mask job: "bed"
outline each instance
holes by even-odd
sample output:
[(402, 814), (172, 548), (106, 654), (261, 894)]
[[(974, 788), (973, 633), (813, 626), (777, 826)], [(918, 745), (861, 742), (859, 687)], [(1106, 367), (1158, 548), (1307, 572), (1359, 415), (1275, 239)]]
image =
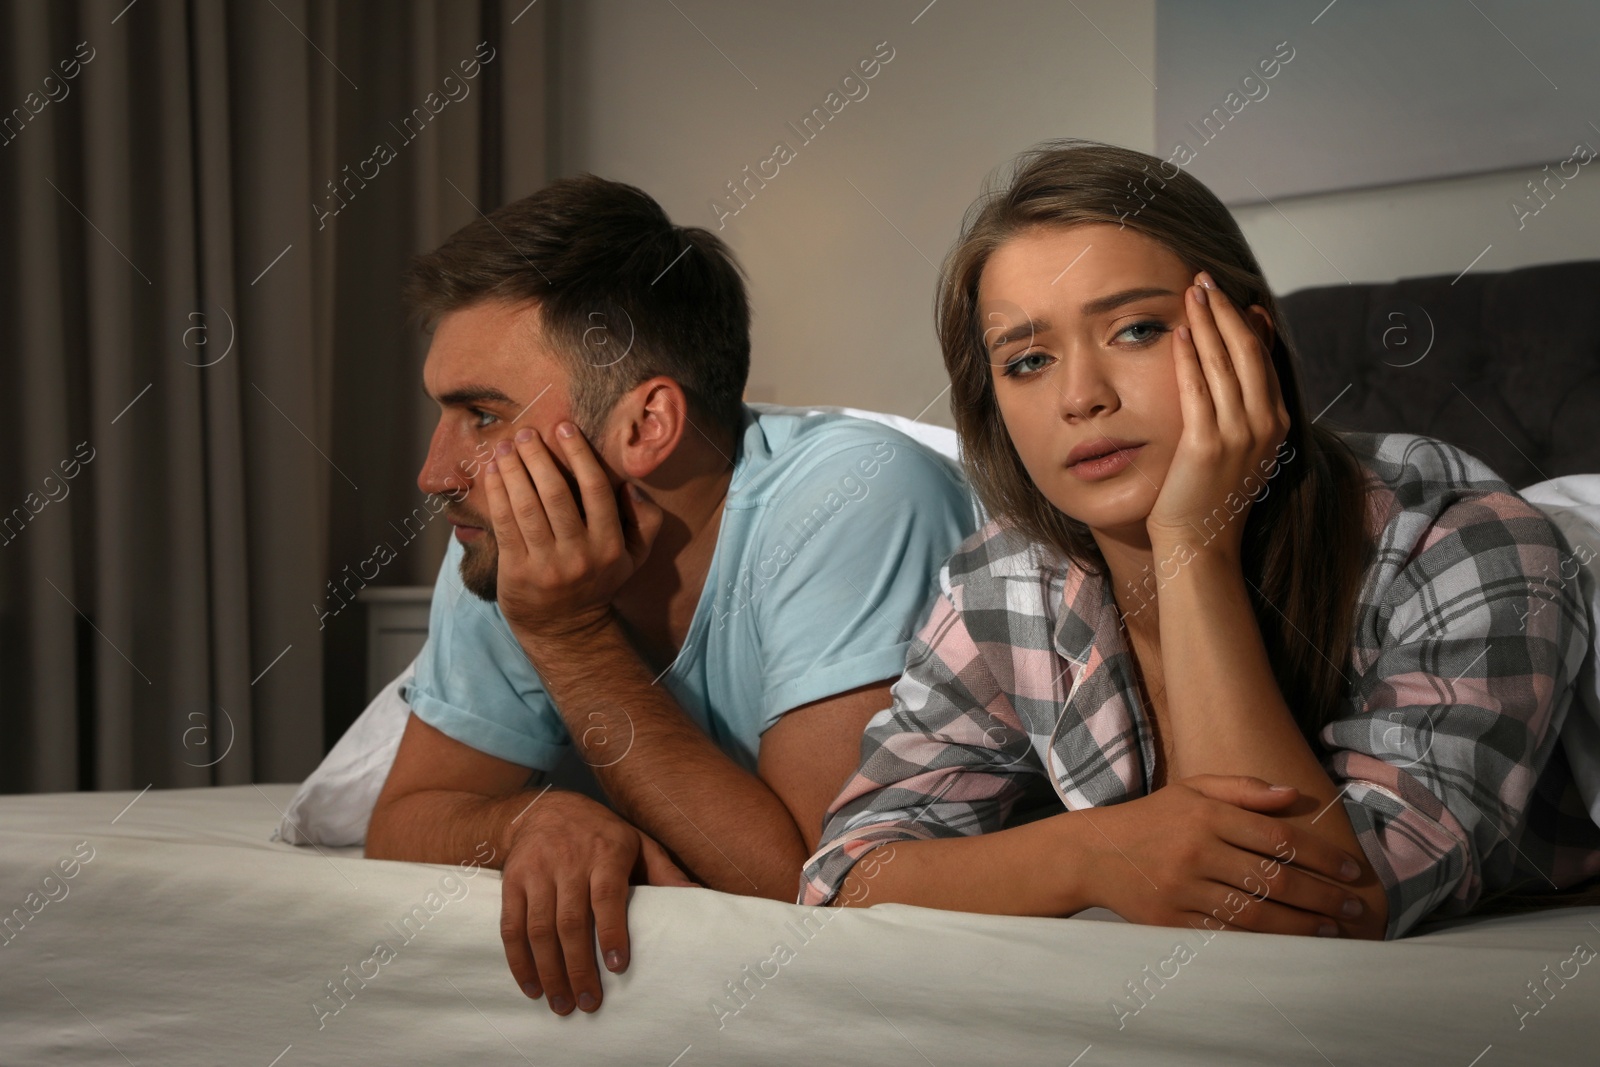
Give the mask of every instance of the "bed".
[[(1581, 946), (1600, 946), (1600, 907), (1438, 923), (1401, 942), (1363, 942), (1188, 931), (1129, 925), (1102, 911), (1060, 921), (963, 915), (895, 905), (830, 912), (694, 889), (636, 888), (629, 913), (635, 959), (626, 975), (607, 978), (607, 1001), (596, 1015), (558, 1018), (514, 988), (498, 945), (498, 872), (362, 859), (358, 848), (310, 849), (268, 840), (294, 787), (275, 786), (10, 797), (0, 804), (0, 880), (8, 909), (53, 877), (60, 888), (0, 949), (0, 1062), (12, 1067), (35, 1064), (228, 1065), (518, 1063), (661, 1065), (847, 1063), (960, 1065), (978, 1063), (1226, 1065), (1312, 1063), (1568, 1064), (1594, 1062), (1600, 1034), (1600, 962), (1582, 962)], [(393, 950), (387, 963), (368, 963), (381, 940)], [(70, 879), (57, 863), (78, 859)]]
[[(961, 915), (899, 905), (830, 911), (690, 889), (636, 888), (629, 911), (634, 959), (626, 975), (606, 977), (607, 1000), (598, 1014), (559, 1018), (515, 989), (498, 943), (499, 872), (363, 859), (359, 847), (297, 846), (273, 838), (298, 788), (295, 783), (206, 789), (0, 797), (0, 1065), (237, 1064), (277, 1067), (324, 1063), (733, 1064), (1270, 1064), (1441, 1063), (1469, 1067), (1596, 1062), (1600, 1052), (1600, 907), (1429, 922), (1401, 942), (1361, 942), (1133, 926), (1099, 909), (1064, 920)], [(1284, 312), (1307, 357), (1310, 401), (1344, 427), (1430, 433), (1470, 448), (1517, 485), (1600, 469), (1600, 351), (1600, 262), (1479, 276), (1309, 291), (1286, 298)], [(1417, 347), (1402, 349), (1388, 332), (1402, 309)]]

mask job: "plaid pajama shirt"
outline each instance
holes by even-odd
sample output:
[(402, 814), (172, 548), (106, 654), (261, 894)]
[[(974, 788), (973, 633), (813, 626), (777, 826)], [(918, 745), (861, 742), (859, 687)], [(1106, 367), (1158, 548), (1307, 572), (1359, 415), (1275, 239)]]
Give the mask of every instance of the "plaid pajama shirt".
[[(1343, 434), (1368, 473), (1368, 512), (1377, 547), (1357, 604), (1345, 711), (1321, 731), (1324, 768), (1335, 783), (1356, 836), (1387, 892), (1387, 939), (1401, 937), (1423, 919), (1466, 914), (1486, 891), (1510, 886), (1525, 892), (1566, 888), (1600, 872), (1600, 830), (1586, 812), (1558, 738), (1580, 668), (1591, 649), (1591, 625), (1574, 572), (1573, 549), (1553, 524), (1480, 461), (1444, 442), (1413, 434)], [(1149, 794), (1155, 762), (1154, 742), (1108, 580), (1074, 568), (1058, 554), (992, 522), (962, 545), (939, 572), (940, 593), (913, 643), (890, 707), (872, 718), (863, 737), (861, 766), (828, 810), (821, 845), (802, 870), (799, 903), (817, 906), (833, 900), (854, 862), (886, 842), (983, 833), (999, 829), (1030, 783), (1046, 776), (1067, 809), (1111, 805)]]

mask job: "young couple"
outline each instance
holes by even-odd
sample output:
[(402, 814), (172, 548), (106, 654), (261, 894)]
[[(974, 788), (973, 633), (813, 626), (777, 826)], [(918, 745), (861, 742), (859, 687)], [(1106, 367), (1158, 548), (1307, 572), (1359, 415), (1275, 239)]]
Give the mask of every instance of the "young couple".
[[(626, 968), (629, 882), (713, 887), (815, 905), (896, 902), (987, 912), (1061, 917), (1098, 905), (1135, 922), (1292, 934), (1396, 939), (1424, 918), (1462, 914), (1493, 899), (1566, 890), (1600, 874), (1600, 831), (1588, 817), (1557, 739), (1592, 632), (1577, 589), (1544, 579), (1571, 550), (1555, 527), (1483, 464), (1447, 444), (1415, 435), (1339, 433), (1311, 422), (1272, 294), (1234, 220), (1209, 190), (1180, 170), (1129, 215), (1116, 207), (1161, 164), (1145, 154), (1088, 142), (1056, 142), (1020, 157), (1007, 184), (975, 204), (941, 279), (937, 322), (966, 476), (991, 519), (976, 531), (967, 486), (945, 460), (879, 423), (741, 403), (749, 356), (747, 300), (731, 253), (708, 231), (675, 226), (640, 190), (590, 177), (562, 181), (469, 225), (415, 263), (409, 301), (433, 332), (423, 383), (443, 409), (418, 485), (449, 496), (456, 535), (441, 569), (405, 736), (368, 830), (368, 856), (454, 863), (488, 841), (503, 864), (502, 939), (515, 980), (560, 1015), (600, 1006), (600, 968)], [(539, 784), (569, 744), (592, 766), (610, 805)]]

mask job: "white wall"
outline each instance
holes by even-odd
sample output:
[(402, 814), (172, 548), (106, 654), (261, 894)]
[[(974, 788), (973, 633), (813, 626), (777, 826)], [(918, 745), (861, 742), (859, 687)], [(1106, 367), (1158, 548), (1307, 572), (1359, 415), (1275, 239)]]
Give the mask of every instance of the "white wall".
[[(1153, 0), (1076, 0), (1076, 4), (956, 0), (777, 4), (730, 0), (596, 0), (566, 6), (560, 35), (564, 130), (560, 170), (586, 170), (642, 186), (679, 222), (718, 229), (717, 198), (732, 208), (724, 184), (772, 155), (774, 141), (785, 140), (797, 155), (720, 230), (749, 272), (755, 313), (751, 399), (869, 407), (949, 425), (944, 376), (931, 324), (935, 272), (986, 175), (1036, 140), (1078, 135), (1154, 152), (1155, 25)], [(1475, 271), (1600, 255), (1600, 172), (1585, 170), (1519, 232), (1507, 202), (1533, 174), (1517, 172), (1302, 198), (1239, 210), (1238, 218), (1276, 290), (1425, 274), (1457, 274), (1491, 243)], [(804, 144), (790, 129), (884, 40), (895, 56), (813, 141)]]

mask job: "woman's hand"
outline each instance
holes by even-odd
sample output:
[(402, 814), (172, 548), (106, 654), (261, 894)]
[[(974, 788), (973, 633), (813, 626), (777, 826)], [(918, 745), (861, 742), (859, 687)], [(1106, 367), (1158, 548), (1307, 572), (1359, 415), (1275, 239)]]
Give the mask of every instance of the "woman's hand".
[(1187, 325), (1177, 326), (1173, 348), (1183, 422), (1179, 443), (1146, 525), (1153, 544), (1198, 546), (1196, 539), (1219, 539), (1222, 548), (1238, 559), (1244, 523), (1250, 505), (1266, 493), (1266, 480), (1277, 470), (1274, 454), (1286, 438), (1290, 422), (1270, 353), (1271, 323), (1258, 305), (1249, 309), (1266, 331), (1269, 342), (1264, 341), (1204, 271), (1186, 294)]
[(1208, 775), (1187, 777), (1143, 797), (1116, 805), (1070, 812), (1064, 818), (1086, 819), (1093, 825), (1103, 846), (1096, 854), (1089, 894), (1091, 901), (1134, 923), (1308, 935), (1337, 936), (1337, 922), (1352, 919), (1346, 902), (1362, 907), (1356, 895), (1309, 872), (1348, 882), (1360, 876), (1359, 863), (1317, 836), (1259, 812), (1280, 810), (1298, 797), (1298, 790), (1274, 791), (1259, 777)]

